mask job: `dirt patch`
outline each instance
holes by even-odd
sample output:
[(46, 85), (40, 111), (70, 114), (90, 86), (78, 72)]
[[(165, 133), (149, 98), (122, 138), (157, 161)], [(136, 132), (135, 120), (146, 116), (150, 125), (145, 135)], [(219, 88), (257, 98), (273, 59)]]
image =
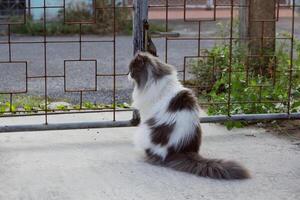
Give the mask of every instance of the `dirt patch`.
[(279, 136), (285, 137), (291, 140), (292, 142), (299, 143), (300, 146), (300, 120), (286, 120), (282, 121), (275, 121), (271, 123), (266, 123), (261, 126), (266, 129), (267, 132), (273, 133), (278, 135)]

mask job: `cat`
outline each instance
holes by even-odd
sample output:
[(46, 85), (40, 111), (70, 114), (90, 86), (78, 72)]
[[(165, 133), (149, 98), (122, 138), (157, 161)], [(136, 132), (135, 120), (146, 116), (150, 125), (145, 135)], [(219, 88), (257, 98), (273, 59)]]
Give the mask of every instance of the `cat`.
[(202, 133), (199, 120), (199, 108), (196, 97), (191, 90), (184, 87), (178, 80), (175, 67), (165, 63), (149, 53), (143, 52), (138, 52), (129, 65), (129, 70), (128, 79), (134, 83), (134, 88), (132, 96), (133, 100), (133, 107), (139, 110), (141, 119), (134, 141), (135, 145), (145, 151), (146, 161), (152, 164), (171, 168), (179, 171), (186, 172), (200, 176), (218, 179), (243, 179), (250, 178), (249, 172), (241, 165), (233, 161), (225, 161), (217, 159), (210, 159), (202, 157), (198, 152), (201, 144), (201, 137)]

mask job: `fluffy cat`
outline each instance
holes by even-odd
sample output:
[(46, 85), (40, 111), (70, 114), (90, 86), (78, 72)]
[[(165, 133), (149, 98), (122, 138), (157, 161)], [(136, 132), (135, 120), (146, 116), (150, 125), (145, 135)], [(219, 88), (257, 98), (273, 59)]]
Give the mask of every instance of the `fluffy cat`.
[(133, 101), (133, 107), (139, 110), (141, 117), (141, 121), (135, 137), (135, 145), (144, 150), (146, 155), (146, 160), (152, 164), (168, 167), (179, 171), (186, 172), (200, 176), (218, 179), (245, 179), (250, 177), (248, 171), (239, 164), (233, 161), (226, 161), (215, 159), (204, 158), (198, 153), (201, 143), (201, 129), (199, 121), (199, 108), (195, 97), (192, 91), (186, 88), (178, 81), (176, 69), (172, 66), (161, 61), (157, 58), (148, 53), (142, 52), (138, 52), (129, 65), (129, 72), (128, 79), (134, 82)]

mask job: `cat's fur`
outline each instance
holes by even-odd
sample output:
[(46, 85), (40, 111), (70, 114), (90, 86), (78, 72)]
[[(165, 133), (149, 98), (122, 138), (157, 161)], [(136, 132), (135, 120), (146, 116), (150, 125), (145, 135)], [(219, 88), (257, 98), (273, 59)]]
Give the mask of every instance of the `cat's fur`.
[(199, 121), (199, 108), (195, 97), (192, 91), (182, 86), (177, 77), (177, 73), (174, 67), (165, 63), (148, 53), (139, 52), (130, 63), (129, 70), (129, 79), (135, 83), (135, 87), (133, 93), (133, 106), (139, 110), (141, 117), (141, 121), (135, 139), (135, 144), (144, 150), (148, 161), (153, 164), (172, 168), (176, 170), (190, 173), (201, 176), (219, 179), (244, 179), (250, 177), (248, 171), (239, 164), (233, 161), (227, 161), (203, 158), (198, 152), (201, 144), (201, 129)]

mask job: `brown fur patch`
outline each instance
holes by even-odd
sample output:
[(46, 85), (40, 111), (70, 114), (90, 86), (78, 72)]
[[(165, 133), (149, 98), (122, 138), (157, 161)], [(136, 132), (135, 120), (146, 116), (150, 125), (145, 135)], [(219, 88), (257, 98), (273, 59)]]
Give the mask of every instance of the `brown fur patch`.
[(176, 147), (170, 147), (168, 150), (168, 154), (165, 160), (162, 160), (162, 158), (152, 153), (150, 150), (146, 150), (147, 161), (152, 164), (171, 168), (175, 170), (189, 173), (194, 174), (198, 176), (207, 177), (217, 179), (224, 179), (228, 180), (233, 179), (246, 179), (251, 177), (248, 170), (238, 163), (233, 161), (226, 161), (218, 159), (209, 159), (201, 157), (198, 153), (201, 141), (201, 129), (199, 125), (195, 130), (194, 137), (190, 141), (180, 148)]
[(185, 109), (188, 110), (192, 110), (196, 108), (197, 106), (197, 100), (193, 93), (191, 91), (187, 90), (181, 90), (175, 97), (174, 96), (170, 102), (168, 109), (169, 112), (173, 112), (180, 111)]
[(160, 59), (154, 56), (147, 52), (140, 52), (138, 55), (144, 58), (145, 66), (149, 68), (149, 70), (151, 70), (154, 79), (157, 80), (167, 75), (170, 75), (175, 69), (170, 65), (161, 61)]
[(147, 52), (140, 52), (136, 54), (136, 55), (129, 65), (129, 71), (132, 78), (136, 81), (139, 88), (143, 88), (147, 82), (148, 80), (148, 73), (151, 73), (152, 77), (154, 80), (158, 80), (164, 77), (164, 76), (172, 74), (174, 70), (172, 66), (165, 63), (161, 61), (156, 57)]
[(136, 57), (131, 61), (131, 62), (129, 66), (129, 71), (131, 76), (136, 82), (138, 87), (140, 88), (144, 87), (146, 83), (148, 78), (148, 74), (147, 69), (145, 65), (146, 65), (146, 61), (144, 57), (139, 55), (134, 56)]
[(250, 174), (244, 167), (237, 163), (233, 161), (226, 161), (215, 159), (209, 159), (203, 158), (197, 153), (177, 153), (179, 154), (174, 154), (166, 159), (163, 164), (163, 166), (169, 167), (176, 170), (193, 174), (200, 176), (212, 178), (217, 179), (245, 179), (250, 178)]
[(156, 122), (154, 118), (152, 118), (148, 120), (147, 119), (146, 123), (149, 127), (151, 131), (151, 139), (152, 143), (156, 144), (156, 145), (160, 144), (161, 145), (166, 145), (168, 142), (171, 134), (174, 129), (175, 123), (173, 124), (166, 124), (156, 125)]

